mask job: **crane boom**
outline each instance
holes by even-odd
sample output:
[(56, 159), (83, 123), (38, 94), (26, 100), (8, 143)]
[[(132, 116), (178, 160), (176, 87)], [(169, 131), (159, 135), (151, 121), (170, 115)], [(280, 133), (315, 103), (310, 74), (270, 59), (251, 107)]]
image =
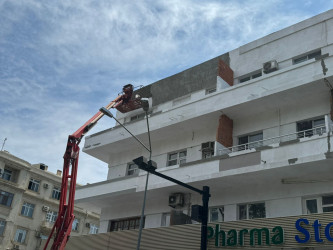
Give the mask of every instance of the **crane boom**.
[[(63, 250), (65, 247), (70, 235), (73, 221), (75, 217), (73, 213), (74, 211), (74, 203), (76, 183), (79, 154), (80, 149), (79, 144), (84, 135), (105, 115), (99, 111), (75, 132), (71, 135), (69, 135), (64, 156), (63, 155), (64, 160), (62, 180), (61, 189), (61, 193), (59, 203), (58, 217), (53, 227), (45, 245), (43, 250), (46, 250), (51, 239), (55, 231), (55, 235), (53, 243), (51, 247), (52, 250)], [(132, 99), (133, 87), (131, 84), (123, 86), (123, 93), (119, 95), (116, 99), (110, 102), (105, 108), (107, 109), (116, 108), (122, 112), (127, 112), (141, 107), (141, 103), (140, 98)]]

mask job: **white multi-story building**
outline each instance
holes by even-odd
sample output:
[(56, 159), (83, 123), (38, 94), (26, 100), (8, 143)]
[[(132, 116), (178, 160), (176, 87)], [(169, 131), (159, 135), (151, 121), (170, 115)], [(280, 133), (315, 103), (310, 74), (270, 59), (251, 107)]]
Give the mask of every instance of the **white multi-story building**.
[[(209, 247), (254, 247), (260, 243), (280, 249), (307, 247), (322, 248), (327, 246), (332, 249), (333, 235), (330, 230), (333, 222), (333, 152), (332, 128), (333, 108), (333, 11), (331, 10), (257, 40), (196, 66), (147, 86), (137, 91), (142, 97), (149, 98), (150, 106), (149, 115), (152, 149), (152, 160), (157, 163), (157, 171), (200, 189), (204, 186), (210, 186), (209, 221), (224, 227), (226, 235), (217, 227), (212, 226), (209, 237), (218, 239), (209, 241)], [(149, 153), (119, 125), (87, 137), (83, 151), (109, 165), (107, 180), (79, 188), (76, 194), (76, 203), (85, 206), (96, 206), (101, 208), (100, 232), (121, 237), (118, 231), (138, 229), (147, 173), (138, 169), (132, 160), (140, 156), (148, 157)], [(169, 249), (157, 246), (168, 237), (159, 238), (162, 228), (176, 231), (180, 228), (172, 225), (188, 223), (192, 204), (201, 204), (201, 195), (154, 175), (149, 175), (144, 229), (155, 235), (155, 247), (146, 245), (145, 249)], [(134, 134), (148, 146), (148, 137), (144, 110), (136, 110), (125, 114), (118, 113), (117, 118)], [(259, 225), (273, 231), (265, 243), (268, 232), (255, 243), (239, 229), (243, 227), (252, 228)], [(127, 239), (135, 244), (135, 237), (128, 232)], [(120, 244), (118, 249), (135, 249)], [(196, 225), (191, 225), (186, 230), (194, 229)], [(183, 241), (181, 249), (187, 249)]]

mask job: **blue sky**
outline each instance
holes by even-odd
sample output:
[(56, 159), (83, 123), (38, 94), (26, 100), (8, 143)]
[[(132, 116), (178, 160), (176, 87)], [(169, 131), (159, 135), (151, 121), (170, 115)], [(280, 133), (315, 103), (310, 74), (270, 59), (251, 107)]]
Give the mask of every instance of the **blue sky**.
[[(278, 1), (274, 0), (231, 0), (227, 1), (209, 0), (205, 1), (193, 0), (147, 0), (143, 1), (113, 0), (73, 0), (69, 1), (19, 0), (0, 0), (0, 142), (7, 138), (4, 150), (33, 164), (41, 162), (49, 166), (49, 171), (54, 172), (58, 169), (62, 169), (64, 153), (68, 135), (74, 132), (102, 107), (115, 98), (125, 84), (131, 83), (135, 86), (146, 85), (179, 72), (259, 38), (318, 14), (331, 9), (333, 5), (331, 0)], [(97, 160), (81, 152), (79, 164), (78, 182), (84, 184), (106, 180), (107, 164)], [(111, 127), (113, 121), (105, 117), (89, 134)]]

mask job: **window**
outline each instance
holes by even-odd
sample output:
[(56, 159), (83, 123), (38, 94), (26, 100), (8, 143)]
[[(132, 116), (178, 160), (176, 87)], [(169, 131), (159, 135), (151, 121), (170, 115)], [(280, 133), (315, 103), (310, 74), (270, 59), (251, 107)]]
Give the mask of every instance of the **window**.
[(49, 222), (54, 223), (56, 221), (58, 214), (57, 212), (51, 210), (47, 212), (46, 217), (46, 221)]
[(220, 222), (224, 221), (224, 207), (222, 206), (223, 207), (218, 207), (210, 208), (209, 211), (209, 222)]
[(31, 203), (24, 202), (22, 206), (21, 213), (21, 215), (32, 218), (33, 213), (35, 205), (33, 204), (29, 204)]
[(2, 175), (2, 179), (9, 181), (11, 181), (12, 175), (13, 174), (11, 170), (8, 169), (4, 169), (4, 171)]
[(238, 205), (238, 216), (239, 220), (250, 219), (260, 218), (264, 218), (266, 217), (265, 208), (265, 203), (254, 203), (252, 204), (246, 204)]
[(211, 94), (215, 92), (216, 92), (216, 87), (213, 88), (207, 89), (206, 90), (206, 95)]
[(25, 241), (27, 231), (23, 229), (17, 229), (15, 234), (14, 241), (20, 243), (24, 243)]
[(78, 231), (79, 224), (79, 220), (76, 218), (75, 218), (72, 224), (72, 230), (77, 231)]
[(312, 52), (311, 53), (301, 56), (297, 57), (294, 59), (293, 60), (293, 64), (296, 64), (309, 60), (321, 55), (321, 50), (316, 50), (318, 51)]
[(202, 159), (212, 158), (210, 157), (214, 156), (214, 148), (215, 142), (205, 142), (207, 143), (202, 143), (201, 152), (202, 150)]
[(118, 231), (127, 230), (138, 229), (140, 225), (140, 217), (134, 217), (132, 218), (123, 219), (117, 220), (113, 220), (109, 223), (111, 223), (110, 227), (110, 231)]
[(244, 150), (246, 149), (250, 149), (262, 146), (263, 134), (262, 132), (258, 133), (249, 135), (242, 136), (238, 138), (238, 142), (239, 146), (238, 147), (238, 151)]
[(187, 151), (185, 150), (186, 151), (175, 152), (177, 153), (172, 153), (168, 154), (168, 161), (167, 166), (171, 166), (179, 164), (183, 164), (187, 162), (186, 161)]
[(14, 194), (0, 190), (0, 204), (3, 205), (10, 207), (11, 206), (14, 195)]
[(0, 220), (0, 236), (3, 236), (4, 234), (6, 223), (6, 221), (2, 220)]
[(241, 76), (239, 82), (242, 83), (250, 80), (253, 79), (257, 78), (262, 76), (262, 71), (260, 70), (258, 70), (256, 71), (244, 76)]
[(307, 120), (308, 121), (297, 122), (297, 137), (300, 138), (309, 137), (316, 134), (321, 135), (326, 132), (325, 119), (326, 118), (317, 118), (319, 119)]
[(130, 120), (131, 121), (140, 120), (138, 119), (143, 119), (145, 117), (145, 113), (142, 113), (131, 117)]
[(139, 173), (139, 169), (137, 165), (133, 163), (130, 163), (128, 164), (127, 175), (135, 175)]
[(89, 234), (97, 234), (98, 233), (98, 229), (99, 229), (97, 225), (93, 224), (90, 224), (90, 229)]
[(169, 213), (164, 213), (162, 216), (162, 220), (161, 225), (162, 227), (166, 227), (170, 226), (170, 224), (171, 214)]
[(333, 195), (328, 195), (320, 197), (308, 199), (305, 200), (305, 213), (308, 214), (319, 213), (332, 212), (333, 210)]
[(38, 192), (40, 183), (40, 181), (35, 179), (31, 178), (29, 182), (28, 189), (32, 190), (33, 191)]
[(51, 196), (53, 199), (60, 200), (60, 197), (61, 193), (60, 188), (56, 187), (54, 187), (52, 191), (52, 196)]

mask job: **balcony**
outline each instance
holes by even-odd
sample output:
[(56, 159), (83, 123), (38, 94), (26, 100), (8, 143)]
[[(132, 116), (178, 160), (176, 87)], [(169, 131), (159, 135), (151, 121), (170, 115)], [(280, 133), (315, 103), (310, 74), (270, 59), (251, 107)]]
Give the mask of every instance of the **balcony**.
[(280, 146), (303, 140), (308, 138), (321, 136), (328, 131), (332, 131), (333, 127), (332, 124), (330, 129), (327, 129), (325, 125), (321, 126), (318, 126), (311, 129), (306, 130), (279, 136), (256, 141), (230, 147), (218, 150), (218, 155), (224, 155), (229, 154), (233, 155), (232, 153), (240, 152), (246, 150), (259, 150), (266, 149), (278, 146)]

